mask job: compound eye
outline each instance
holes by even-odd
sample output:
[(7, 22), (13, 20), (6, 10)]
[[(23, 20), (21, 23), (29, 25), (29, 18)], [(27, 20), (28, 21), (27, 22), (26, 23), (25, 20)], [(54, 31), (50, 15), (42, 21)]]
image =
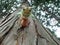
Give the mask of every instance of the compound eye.
[(23, 10), (25, 10), (24, 8)]
[(31, 11), (30, 9), (29, 11)]

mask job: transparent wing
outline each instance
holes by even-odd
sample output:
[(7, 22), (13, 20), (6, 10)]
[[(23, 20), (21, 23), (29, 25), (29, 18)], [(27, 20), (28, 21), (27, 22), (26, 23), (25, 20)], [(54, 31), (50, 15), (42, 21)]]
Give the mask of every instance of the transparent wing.
[(8, 15), (3, 19), (2, 20), (0, 23), (0, 38), (6, 35), (7, 35), (8, 32), (13, 28), (14, 24), (18, 18), (19, 13), (18, 15), (17, 13), (21, 10), (18, 10), (13, 13), (14, 14)]

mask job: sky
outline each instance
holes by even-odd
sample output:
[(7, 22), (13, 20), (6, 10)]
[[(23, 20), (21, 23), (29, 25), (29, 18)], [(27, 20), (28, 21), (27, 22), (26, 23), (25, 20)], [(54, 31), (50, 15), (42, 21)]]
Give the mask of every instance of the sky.
[(55, 33), (59, 39), (60, 37), (60, 27), (57, 27), (57, 29)]
[[(53, 27), (50, 28), (51, 30), (55, 30), (55, 33), (57, 37), (60, 38), (60, 27), (56, 26), (56, 25), (58, 22), (55, 18), (53, 18), (50, 20), (50, 25), (53, 25)], [(55, 25), (55, 26), (54, 26)]]

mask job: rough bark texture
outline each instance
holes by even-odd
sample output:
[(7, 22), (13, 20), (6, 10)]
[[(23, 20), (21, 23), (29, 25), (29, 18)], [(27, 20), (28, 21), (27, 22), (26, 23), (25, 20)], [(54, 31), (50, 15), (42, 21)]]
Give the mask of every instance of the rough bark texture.
[(60, 41), (54, 36), (52, 35), (50, 31), (44, 28), (41, 24), (41, 22), (40, 24), (38, 20), (33, 20), (30, 16), (29, 19), (30, 23), (29, 26), (24, 28), (25, 29), (20, 29), (20, 26), (18, 22), (19, 16), (18, 18), (17, 13), (20, 11), (18, 10), (13, 13), (14, 14), (9, 15), (4, 19), (0, 22), (0, 45), (60, 45)]

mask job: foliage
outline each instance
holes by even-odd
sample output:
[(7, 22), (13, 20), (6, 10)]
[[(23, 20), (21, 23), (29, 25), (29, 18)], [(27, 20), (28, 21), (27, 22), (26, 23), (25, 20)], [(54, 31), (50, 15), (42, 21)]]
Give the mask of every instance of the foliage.
[(16, 10), (17, 6), (18, 8), (17, 3), (19, 6), (19, 2), (16, 0), (0, 0), (0, 16), (3, 16), (7, 14), (7, 13), (11, 13)]

